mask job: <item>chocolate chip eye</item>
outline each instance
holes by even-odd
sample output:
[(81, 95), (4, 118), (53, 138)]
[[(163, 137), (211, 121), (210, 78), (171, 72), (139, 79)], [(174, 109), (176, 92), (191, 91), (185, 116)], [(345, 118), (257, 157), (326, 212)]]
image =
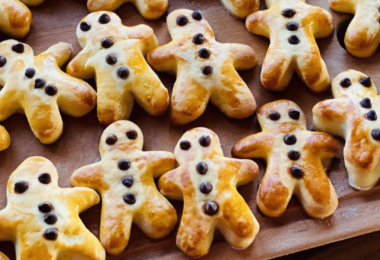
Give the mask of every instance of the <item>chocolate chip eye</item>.
[(288, 152), (288, 158), (291, 160), (298, 160), (300, 157), (301, 156), (299, 152), (294, 150), (292, 150)]
[(295, 22), (291, 21), (293, 22), (289, 22), (287, 25), (287, 29), (290, 31), (294, 31), (298, 30), (299, 26), (299, 24)]
[(106, 57), (106, 62), (110, 65), (115, 65), (113, 64), (117, 63), (117, 59), (116, 55), (112, 54), (108, 54)]
[(24, 181), (19, 181), (15, 183), (14, 190), (16, 194), (21, 194), (27, 191), (29, 187), (29, 183)]
[(340, 84), (342, 87), (347, 88), (351, 86), (352, 84), (351, 80), (348, 78), (343, 79), (340, 83)]
[(24, 52), (24, 45), (20, 43), (16, 44), (12, 46), (12, 50), (17, 53), (21, 53), (20, 54)]
[(198, 33), (194, 35), (193, 38), (193, 43), (197, 44), (198, 45), (203, 44), (205, 42), (205, 38), (202, 33)]
[(201, 175), (205, 175), (208, 171), (208, 165), (206, 163), (202, 162), (198, 163), (196, 167), (196, 171)]
[(58, 91), (57, 87), (50, 85), (49, 85), (45, 87), (45, 93), (50, 96), (52, 96), (56, 95)]
[(365, 98), (361, 100), (360, 105), (364, 108), (372, 108), (372, 104), (370, 98)]
[(180, 148), (183, 150), (189, 150), (191, 148), (191, 144), (190, 142), (185, 140), (186, 141), (181, 141), (180, 144)]
[(199, 10), (195, 10), (192, 14), (193, 19), (200, 21), (202, 19), (202, 15), (200, 11)]
[(41, 182), (39, 183), (45, 184), (49, 184), (51, 181), (51, 175), (48, 173), (43, 173), (39, 175), (38, 180)]
[(292, 18), (296, 13), (296, 11), (295, 10), (290, 8), (287, 8), (282, 11), (282, 15), (287, 18)]
[(289, 110), (288, 114), (290, 118), (295, 119), (293, 120), (298, 120), (300, 117), (300, 111), (299, 111), (295, 109), (290, 109), (292, 110)]
[(26, 68), (25, 75), (27, 78), (33, 78), (35, 74), (35, 69), (31, 68), (28, 68), (27, 70)]
[(216, 214), (217, 214), (217, 213), (219, 209), (219, 207), (217, 203), (213, 201), (209, 201), (204, 204), (203, 209), (204, 213), (210, 216), (212, 216)]
[(44, 239), (50, 240), (52, 241), (57, 239), (58, 235), (58, 229), (56, 228), (50, 228), (46, 230), (43, 235), (46, 238)]
[(5, 57), (4, 56), (0, 56), (0, 67), (3, 67), (6, 63), (7, 61)]
[(42, 203), (38, 205), (38, 208), (40, 212), (44, 213), (48, 213), (54, 210), (54, 207), (48, 202), (44, 202), (46, 203)]
[(360, 83), (364, 86), (367, 87), (371, 87), (372, 84), (371, 79), (370, 77), (364, 77), (360, 79)]
[(370, 110), (369, 112), (365, 114), (366, 119), (370, 120), (371, 121), (376, 121), (377, 119), (377, 115), (375, 110)]
[(296, 143), (297, 141), (297, 139), (295, 135), (289, 134), (291, 135), (286, 135), (284, 138), (284, 140), (285, 144), (290, 145), (292, 145)]
[(303, 169), (296, 165), (294, 165), (291, 169), (290, 171), (292, 176), (296, 178), (301, 178), (304, 176), (304, 172)]
[(202, 73), (207, 76), (208, 75), (210, 75), (213, 71), (213, 67), (209, 66), (205, 66), (202, 70)]
[(122, 184), (127, 187), (129, 188), (132, 187), (133, 183), (134, 183), (134, 179), (133, 176), (127, 176), (122, 180)]
[(99, 18), (99, 20), (98, 20), (100, 24), (105, 24), (109, 23), (111, 19), (110, 16), (104, 13), (105, 14), (102, 14)]
[(209, 146), (211, 142), (211, 138), (208, 136), (202, 136), (199, 140), (200, 145), (204, 147), (208, 147)]
[(51, 213), (44, 216), (44, 222), (47, 224), (52, 225), (56, 223), (57, 221), (58, 220), (56, 215)]
[(106, 144), (110, 145), (114, 145), (118, 140), (117, 136), (113, 134), (111, 134), (107, 136), (106, 140)]
[(124, 79), (128, 78), (128, 77), (130, 73), (128, 68), (126, 67), (121, 67), (117, 70), (117, 74), (120, 78)]
[(85, 22), (81, 22), (80, 27), (81, 30), (85, 32), (89, 31), (91, 29), (91, 25), (89, 23)]
[(295, 35), (293, 35), (288, 38), (288, 42), (293, 45), (296, 45), (300, 43), (300, 39)]
[(275, 111), (273, 113), (272, 111), (269, 115), (269, 118), (274, 121), (276, 121), (280, 119), (281, 118), (281, 114), (279, 112)]
[(185, 15), (181, 15), (177, 17), (177, 23), (179, 26), (183, 26), (187, 24), (188, 23), (188, 19)]
[(103, 39), (102, 38), (101, 44), (103, 48), (111, 48), (109, 47), (113, 46), (114, 42), (112, 38), (107, 37)]
[(129, 169), (131, 164), (128, 160), (123, 159), (119, 161), (118, 164), (118, 168), (121, 170), (125, 171)]
[(206, 59), (210, 57), (210, 51), (208, 49), (204, 48), (200, 49), (198, 52), (198, 56), (202, 58)]
[(42, 88), (46, 85), (46, 81), (42, 79), (38, 78), (35, 80), (35, 88)]
[(212, 191), (213, 187), (211, 183), (209, 182), (205, 182), (201, 184), (200, 187), (200, 191), (204, 194), (208, 194)]
[(124, 202), (130, 205), (135, 204), (136, 200), (135, 196), (132, 194), (126, 194), (123, 198)]
[(371, 135), (372, 133), (372, 136), (375, 140), (380, 141), (380, 130), (379, 128), (375, 128), (374, 130), (373, 128)]
[(134, 140), (136, 139), (138, 135), (137, 131), (133, 130), (130, 130), (126, 132), (126, 137), (127, 135), (128, 139)]

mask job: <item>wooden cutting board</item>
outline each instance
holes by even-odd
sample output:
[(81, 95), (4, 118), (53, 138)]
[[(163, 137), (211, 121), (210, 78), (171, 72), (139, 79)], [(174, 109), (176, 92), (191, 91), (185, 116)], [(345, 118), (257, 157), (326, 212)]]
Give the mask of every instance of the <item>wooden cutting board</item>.
[[(257, 259), (271, 258), (303, 250), (375, 231), (380, 230), (380, 206), (379, 185), (366, 192), (356, 191), (348, 186), (346, 170), (343, 163), (331, 170), (330, 178), (339, 196), (339, 207), (333, 216), (323, 220), (310, 219), (302, 210), (297, 200), (292, 200), (285, 214), (280, 219), (271, 219), (264, 216), (257, 210), (255, 199), (258, 185), (264, 173), (265, 165), (259, 162), (261, 170), (259, 178), (239, 189), (260, 223), (261, 230), (253, 244), (247, 250), (235, 251), (224, 241), (220, 233), (216, 233), (210, 253), (202, 259), (240, 259), (244, 258)], [(70, 187), (70, 176), (75, 169), (99, 160), (98, 145), (99, 139), (104, 127), (98, 123), (95, 110), (83, 118), (77, 119), (64, 116), (64, 135), (53, 145), (43, 145), (33, 136), (24, 115), (15, 115), (2, 123), (11, 133), (12, 143), (9, 149), (0, 153), (0, 209), (6, 206), (6, 184), (9, 176), (22, 161), (31, 156), (43, 156), (54, 162), (60, 174), (59, 184), (63, 187)], [(312, 129), (311, 109), (319, 101), (329, 98), (329, 93), (315, 95), (295, 76), (284, 93), (270, 93), (262, 87), (259, 78), (261, 68), (269, 43), (267, 39), (253, 35), (246, 30), (244, 22), (231, 17), (217, 0), (171, 0), (169, 11), (179, 8), (200, 9), (215, 31), (216, 37), (220, 42), (230, 42), (243, 43), (253, 47), (258, 56), (258, 67), (240, 73), (254, 94), (259, 106), (278, 99), (289, 99), (295, 101), (303, 110), (307, 116), (309, 129)], [(185, 131), (193, 127), (202, 126), (212, 129), (219, 135), (226, 156), (230, 156), (231, 147), (240, 139), (260, 130), (255, 116), (239, 121), (228, 118), (210, 104), (205, 113), (193, 123), (183, 126), (170, 125), (168, 113), (161, 117), (151, 117), (136, 105), (130, 119), (141, 127), (145, 137), (144, 150), (162, 150), (173, 151), (178, 140)], [(24, 41), (38, 53), (42, 52), (52, 45), (61, 41), (73, 44), (75, 55), (80, 51), (75, 34), (77, 24), (87, 13), (85, 2), (74, 0), (48, 0), (39, 7), (31, 8), (34, 18), (31, 33)], [(370, 75), (380, 88), (380, 75), (378, 71), (379, 53), (370, 59), (358, 59), (351, 56), (338, 43), (336, 30), (333, 36), (318, 42), (332, 79), (345, 69), (355, 69)], [(106, 259), (182, 259), (187, 258), (175, 245), (176, 230), (161, 240), (152, 240), (147, 237), (134, 225), (129, 246), (123, 254), (117, 257), (110, 257)], [(145, 21), (130, 3), (117, 10), (125, 25), (130, 26), (145, 23), (153, 28), (162, 45), (171, 40), (166, 27), (165, 19)], [(100, 206), (96, 206), (81, 215), (88, 228), (95, 234), (99, 234)], [(13, 244), (1, 242), (0, 249), (15, 260)], [(330, 9), (333, 15), (335, 29), (351, 16), (334, 13)], [(171, 92), (175, 77), (164, 74), (158, 74)], [(328, 1), (311, 0), (307, 2), (329, 10)], [(182, 211), (182, 202), (172, 201), (179, 215)], [(342, 159), (343, 140), (341, 140), (341, 149), (338, 157)], [(1, 40), (6, 39), (5, 35), (0, 37)], [(262, 2), (261, 9), (266, 8)]]

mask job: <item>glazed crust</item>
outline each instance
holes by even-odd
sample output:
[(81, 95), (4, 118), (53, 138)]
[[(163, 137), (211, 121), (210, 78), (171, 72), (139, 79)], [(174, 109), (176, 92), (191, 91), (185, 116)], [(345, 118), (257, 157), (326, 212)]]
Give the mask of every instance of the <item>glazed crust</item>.
[[(316, 218), (324, 218), (332, 214), (338, 206), (338, 200), (335, 190), (324, 170), (322, 162), (332, 158), (337, 153), (339, 146), (339, 142), (327, 134), (323, 133), (307, 131), (305, 116), (297, 105), (291, 101), (287, 100), (279, 100), (265, 105), (258, 110), (258, 119), (263, 131), (240, 140), (233, 148), (232, 153), (234, 157), (243, 158), (260, 158), (266, 160), (267, 164), (267, 169), (264, 177), (261, 182), (257, 197), (257, 203), (261, 211), (266, 215), (272, 217), (279, 217), (284, 213), (293, 194), (297, 196), (307, 214)], [(292, 166), (297, 166), (303, 169), (304, 175), (299, 178), (294, 177), (291, 173)], [(296, 143), (292, 145), (288, 145), (284, 143), (285, 136), (292, 134), (296, 136)], [(287, 155), (291, 149), (300, 153), (300, 158), (292, 161)], [(293, 119), (287, 114), (292, 108), (300, 113), (299, 119)], [(276, 111), (280, 113), (280, 119), (271, 120), (268, 115)]]
[[(350, 185), (355, 188), (361, 190), (367, 190), (373, 187), (378, 181), (380, 177), (380, 165), (379, 163), (380, 155), (378, 151), (380, 147), (379, 141), (375, 140), (372, 135), (372, 130), (378, 127), (377, 120), (372, 121), (366, 118), (366, 113), (372, 110), (379, 115), (380, 109), (380, 101), (376, 87), (372, 81), (369, 87), (360, 84), (360, 80), (368, 76), (356, 70), (348, 70), (338, 75), (333, 81), (332, 88), (334, 99), (327, 100), (317, 103), (313, 109), (313, 121), (316, 128), (323, 131), (342, 137), (346, 140), (344, 151), (345, 164), (348, 172)], [(361, 105), (361, 101), (366, 98), (370, 98), (371, 108), (366, 108)], [(342, 79), (348, 79), (352, 82), (349, 87), (345, 88), (341, 86)]]
[(14, 38), (19, 39), (25, 37), (29, 33), (32, 17), (30, 10), (21, 2), (18, 0), (0, 0), (0, 31)]
[[(80, 44), (83, 49), (69, 64), (67, 68), (67, 73), (75, 77), (87, 80), (96, 76), (98, 103), (98, 119), (103, 124), (108, 125), (118, 120), (129, 118), (134, 105), (135, 100), (146, 111), (150, 114), (156, 116), (164, 114), (169, 104), (169, 97), (168, 92), (158, 77), (147, 63), (144, 57), (151, 50), (158, 46), (158, 41), (151, 28), (145, 25), (140, 25), (133, 27), (124, 26), (118, 16), (111, 12), (98, 12), (87, 15), (79, 24), (77, 30), (77, 36)], [(120, 68), (127, 68), (130, 74), (125, 78), (121, 78), (117, 73)], [(112, 39), (113, 45), (108, 48), (103, 48), (101, 42), (107, 38)], [(107, 24), (101, 24), (98, 20), (102, 15), (106, 15), (111, 19)], [(113, 55), (117, 59), (114, 64), (107, 63), (107, 59), (108, 55)], [(92, 27), (87, 31), (81, 30), (81, 23), (86, 23)]]
[[(0, 94), (0, 121), (4, 120), (15, 113), (25, 113), (34, 134), (42, 143), (47, 144), (54, 143), (61, 135), (63, 126), (60, 110), (64, 113), (75, 117), (79, 117), (85, 115), (93, 109), (96, 103), (96, 92), (92, 89), (90, 85), (83, 81), (70, 76), (61, 71), (60, 68), (70, 57), (72, 52), (71, 45), (64, 43), (59, 43), (49, 48), (46, 52), (34, 57), (33, 51), (30, 46), (18, 42), (13, 40), (8, 40), (0, 43), (0, 52), (2, 57), (6, 59), (6, 63), (0, 68), (0, 85), (4, 86)], [(41, 79), (45, 82), (44, 86), (37, 88), (36, 79)], [(30, 77), (26, 76), (26, 69), (34, 69), (35, 73)], [(11, 49), (15, 46), (23, 47), (23, 52), (19, 53)], [(48, 92), (52, 90), (55, 92)]]
[(161, 17), (166, 11), (168, 7), (168, 0), (88, 0), (87, 3), (88, 10), (91, 12), (102, 11), (114, 11), (118, 8), (125, 3), (129, 2), (133, 3), (144, 18), (149, 19), (157, 19)]
[(258, 7), (259, 9), (260, 1), (258, 0), (222, 0), (220, 1), (224, 4), (225, 8), (235, 16), (239, 18), (245, 18), (250, 14), (257, 11)]
[[(283, 91), (288, 85), (295, 71), (308, 87), (314, 92), (321, 92), (327, 90), (330, 85), (330, 78), (328, 72), (317, 45), (315, 39), (329, 36), (333, 33), (332, 18), (330, 13), (318, 7), (312, 6), (307, 4), (301, 0), (267, 0), (267, 5), (269, 9), (251, 14), (246, 21), (246, 27), (251, 32), (265, 37), (270, 38), (270, 45), (264, 61), (261, 76), (261, 81), (264, 87), (273, 91)], [(281, 14), (284, 10), (289, 8), (295, 11), (294, 17), (288, 18)], [(300, 43), (290, 44), (290, 36), (296, 36)], [(297, 29), (287, 29), (287, 23), (292, 22)]]
[(0, 151), (7, 149), (9, 146), (11, 141), (10, 138), (9, 134), (3, 126), (0, 126)]
[(345, 43), (347, 51), (354, 56), (362, 58), (366, 58), (374, 55), (380, 43), (379, 12), (380, 0), (330, 0), (330, 8), (335, 11), (352, 14), (355, 15), (349, 26), (345, 36)]
[[(253, 114), (256, 108), (256, 102), (251, 92), (248, 87), (236, 71), (236, 69), (246, 69), (253, 68), (256, 64), (256, 59), (255, 52), (248, 46), (240, 44), (222, 44), (216, 41), (212, 30), (206, 19), (197, 20), (192, 17), (193, 11), (182, 9), (171, 12), (167, 19), (169, 31), (172, 37), (172, 42), (157, 48), (150, 52), (148, 56), (148, 61), (155, 70), (177, 74), (177, 79), (174, 85), (171, 106), (171, 119), (174, 124), (185, 124), (195, 120), (202, 115), (209, 100), (228, 116), (237, 119), (245, 118)], [(205, 38), (204, 44), (195, 44), (192, 39), (197, 33), (201, 33)], [(201, 58), (198, 53), (202, 48), (206, 48), (211, 55), (207, 58)], [(189, 21), (183, 26), (177, 25), (177, 18), (183, 15)], [(211, 74), (206, 75), (201, 72), (207, 66), (213, 67)]]
[[(96, 260), (105, 260), (105, 252), (97, 238), (87, 229), (80, 219), (79, 214), (96, 204), (101, 200), (96, 192), (87, 188), (71, 188), (63, 189), (58, 186), (58, 174), (53, 164), (48, 160), (42, 157), (32, 157), (25, 160), (11, 175), (7, 187), (7, 193), (8, 203), (5, 209), (0, 211), (0, 241), (14, 241), (16, 248), (17, 260), (36, 259), (44, 259), (49, 260), (67, 258), (67, 259), (76, 258)], [(57, 218), (56, 223), (48, 225), (44, 220), (45, 214), (39, 211), (39, 205), (42, 203), (49, 203), (52, 205), (50, 214), (54, 214)], [(54, 240), (49, 240), (44, 237), (45, 231), (55, 227), (58, 231), (58, 237)], [(39, 181), (39, 177), (41, 173), (48, 173), (51, 178), (51, 183), (45, 184)], [(28, 183), (28, 189), (22, 192), (17, 190), (15, 184), (22, 181)]]
[[(175, 154), (179, 167), (163, 175), (159, 181), (160, 191), (169, 198), (184, 200), (184, 209), (177, 237), (177, 246), (185, 253), (194, 257), (200, 257), (208, 253), (214, 234), (215, 228), (220, 230), (227, 242), (236, 249), (244, 249), (252, 243), (259, 229), (259, 224), (241, 195), (237, 191), (236, 186), (245, 184), (256, 178), (258, 174), (258, 165), (251, 160), (237, 160), (224, 157), (219, 140), (215, 133), (206, 128), (195, 128), (185, 133), (179, 141), (175, 149)], [(217, 202), (219, 208), (215, 215), (211, 216), (204, 212), (204, 204), (211, 201)], [(196, 167), (201, 162), (207, 163), (208, 171), (203, 175), (197, 172)], [(201, 193), (200, 185), (207, 182), (212, 185), (212, 191), (207, 194)], [(211, 142), (208, 146), (200, 145), (200, 137), (209, 137)], [(180, 148), (182, 141), (189, 141), (191, 146), (187, 151)]]
[[(75, 171), (72, 177), (72, 185), (87, 187), (97, 190), (102, 196), (102, 208), (100, 230), (100, 239), (108, 254), (117, 255), (123, 252), (129, 241), (132, 222), (139, 226), (145, 234), (151, 238), (157, 239), (166, 236), (175, 227), (177, 220), (176, 211), (163, 195), (159, 194), (153, 178), (157, 178), (164, 173), (176, 167), (176, 161), (173, 154), (168, 152), (142, 152), (143, 135), (139, 127), (130, 121), (118, 121), (109, 126), (104, 132), (100, 141), (100, 147), (101, 161), (97, 163), (83, 167)], [(118, 162), (123, 159), (128, 160), (131, 167), (124, 172), (118, 168)], [(127, 204), (122, 198), (127, 193), (134, 195), (137, 201), (133, 204)], [(127, 176), (133, 176), (133, 185), (128, 188), (121, 181)], [(116, 143), (109, 144), (105, 141), (112, 135), (116, 136)], [(137, 135), (136, 139), (131, 139), (125, 134), (133, 130)]]

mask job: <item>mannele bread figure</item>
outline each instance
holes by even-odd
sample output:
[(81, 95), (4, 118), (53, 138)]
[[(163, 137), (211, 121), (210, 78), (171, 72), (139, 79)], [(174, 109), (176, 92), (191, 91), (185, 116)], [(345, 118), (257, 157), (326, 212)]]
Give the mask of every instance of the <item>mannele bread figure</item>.
[(101, 161), (81, 168), (75, 171), (72, 176), (72, 185), (92, 188), (98, 191), (102, 197), (102, 208), (100, 228), (100, 239), (107, 252), (112, 255), (117, 255), (123, 252), (129, 241), (132, 223), (140, 227), (145, 234), (151, 238), (161, 238), (167, 235), (175, 226), (177, 222), (177, 215), (175, 210), (167, 200), (159, 193), (153, 179), (176, 167), (176, 161), (172, 153), (161, 151), (143, 152), (143, 135), (141, 129), (130, 121), (121, 120), (110, 125), (104, 132), (100, 141), (100, 147)]
[(169, 198), (184, 200), (183, 214), (177, 236), (177, 246), (185, 253), (194, 257), (200, 257), (208, 253), (214, 236), (214, 230), (218, 229), (222, 234), (227, 242), (235, 249), (245, 249), (253, 242), (259, 230), (259, 224), (244, 199), (238, 192), (236, 187), (248, 183), (258, 176), (258, 165), (250, 160), (241, 160), (224, 157), (219, 139), (215, 133), (206, 128), (195, 128), (186, 132), (177, 143), (174, 154), (179, 167), (164, 174), (159, 180), (160, 191)]
[(261, 81), (264, 87), (273, 91), (283, 91), (288, 85), (294, 72), (297, 72), (299, 76), (310, 89), (312, 92), (321, 92), (327, 90), (330, 86), (330, 78), (325, 64), (322, 58), (318, 47), (315, 38), (322, 38), (331, 35), (333, 31), (332, 18), (331, 14), (319, 7), (306, 4), (304, 0), (266, 0), (267, 10), (256, 12), (247, 17), (246, 26), (250, 32), (270, 38), (270, 45), (264, 61), (261, 76)]
[(10, 144), (10, 138), (9, 134), (3, 126), (0, 126), (0, 151), (4, 150), (8, 148)]
[(240, 119), (251, 115), (255, 112), (256, 104), (254, 97), (248, 87), (235, 69), (246, 69), (253, 68), (256, 64), (255, 52), (249, 46), (241, 44), (223, 44), (216, 41), (212, 29), (200, 11), (181, 9), (170, 13), (167, 19), (168, 28), (172, 38), (171, 42), (155, 49), (148, 54), (148, 61), (155, 70), (178, 74), (173, 90), (171, 102), (171, 119), (174, 124), (185, 124), (195, 120), (203, 114), (209, 100), (229, 117)]
[(87, 188), (59, 188), (58, 183), (58, 174), (53, 164), (48, 160), (42, 157), (30, 157), (23, 162), (10, 176), (7, 187), (7, 206), (0, 213), (0, 241), (11, 241), (15, 243), (17, 260), (32, 260), (74, 259), (105, 260), (105, 251), (98, 240), (85, 226), (80, 219), (79, 214), (99, 202), (100, 198), (95, 191)]
[(345, 139), (344, 154), (345, 165), (348, 171), (349, 183), (352, 187), (361, 190), (367, 190), (372, 188), (378, 181), (380, 177), (380, 124), (377, 114), (380, 114), (380, 99), (377, 93), (377, 89), (371, 78), (361, 72), (353, 70), (347, 70), (340, 74), (333, 80), (332, 87), (333, 99), (326, 100), (318, 103), (313, 109), (313, 122), (316, 128), (341, 137)]
[(61, 136), (63, 128), (63, 124), (60, 111), (71, 116), (78, 117), (83, 116), (92, 110), (96, 103), (96, 93), (90, 85), (83, 81), (68, 75), (59, 69), (70, 57), (72, 52), (71, 45), (64, 43), (59, 43), (50, 47), (47, 51), (35, 56), (31, 47), (26, 44), (18, 42), (14, 40), (7, 40), (0, 43), (0, 85), (4, 86), (0, 92), (0, 121), (4, 120), (15, 113), (24, 113), (34, 134), (42, 143), (47, 144), (53, 143)]
[(169, 104), (169, 97), (167, 89), (165, 88), (156, 74), (149, 66), (144, 57), (148, 52), (158, 46), (158, 41), (151, 28), (145, 25), (140, 25), (133, 27), (128, 27), (123, 25), (120, 18), (114, 13), (110, 12), (96, 12), (88, 15), (80, 22), (77, 28), (77, 36), (80, 44), (83, 49), (68, 65), (67, 70), (68, 74), (85, 80), (90, 79), (96, 76), (98, 103), (97, 102), (98, 118), (102, 124), (108, 125), (118, 120), (128, 119), (133, 108), (135, 100), (146, 111), (150, 114), (156, 116), (162, 115), (166, 110)]
[(220, 1), (224, 4), (225, 8), (235, 16), (239, 18), (245, 18), (250, 14), (257, 11), (258, 7), (259, 9), (260, 1), (258, 0), (222, 0)]
[(379, 24), (380, 14), (379, 16), (380, 8), (380, 2), (376, 0), (330, 0), (330, 8), (335, 11), (352, 14), (355, 16), (348, 26), (344, 41), (347, 51), (356, 57), (365, 58), (369, 57), (375, 54), (380, 42), (380, 31)]
[(300, 109), (294, 102), (287, 100), (279, 100), (262, 106), (257, 113), (262, 132), (247, 137), (239, 141), (233, 148), (232, 153), (234, 157), (243, 158), (260, 158), (266, 160), (267, 166), (265, 175), (261, 182), (257, 196), (257, 205), (264, 214), (271, 217), (279, 217), (284, 213), (293, 194), (297, 196), (307, 214), (316, 218), (324, 218), (332, 215), (338, 205), (337, 194), (324, 169), (323, 162), (333, 158), (339, 147), (339, 142), (326, 133), (307, 131), (305, 116)]

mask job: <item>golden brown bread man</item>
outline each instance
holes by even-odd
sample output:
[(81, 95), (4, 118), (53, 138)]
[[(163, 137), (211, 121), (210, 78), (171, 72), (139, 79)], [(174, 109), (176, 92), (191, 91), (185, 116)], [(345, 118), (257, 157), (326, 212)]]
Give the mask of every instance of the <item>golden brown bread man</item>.
[(239, 18), (245, 18), (250, 14), (257, 11), (258, 7), (259, 9), (260, 1), (258, 0), (221, 0), (221, 1), (229, 12), (230, 12), (235, 16)]
[(344, 41), (347, 51), (356, 57), (365, 58), (372, 56), (376, 51), (380, 42), (380, 34), (379, 21), (380, 17), (379, 13), (380, 1), (376, 0), (330, 0), (330, 8), (335, 11), (352, 14), (355, 16), (350, 23), (346, 33)]
[(168, 0), (88, 0), (87, 3), (88, 10), (91, 12), (102, 11), (114, 11), (118, 8), (125, 3), (129, 2), (133, 3), (144, 18), (149, 19), (156, 19), (161, 17), (166, 11), (168, 7)]
[(287, 100), (279, 100), (265, 105), (258, 110), (258, 120), (263, 131), (240, 140), (233, 148), (232, 153), (237, 158), (260, 158), (267, 161), (267, 169), (264, 177), (261, 182), (257, 196), (257, 205), (266, 216), (277, 217), (283, 214), (293, 194), (297, 196), (307, 214), (317, 218), (324, 218), (332, 214), (338, 206), (338, 200), (335, 190), (324, 170), (323, 163), (334, 157), (339, 147), (339, 142), (326, 133), (306, 131), (306, 118), (301, 110), (294, 102)]
[(219, 139), (215, 133), (206, 128), (195, 128), (186, 132), (179, 141), (175, 149), (175, 154), (179, 167), (163, 175), (159, 181), (160, 191), (169, 198), (184, 200), (184, 209), (177, 237), (177, 245), (182, 251), (191, 256), (198, 257), (207, 254), (213, 240), (215, 227), (221, 232), (227, 242), (235, 249), (244, 249), (252, 243), (259, 229), (259, 224), (242, 196), (238, 193), (236, 186), (244, 185), (257, 177), (258, 173), (258, 165), (250, 160), (240, 160), (224, 157)]
[(156, 74), (149, 66), (144, 57), (148, 52), (158, 46), (158, 41), (151, 28), (145, 25), (140, 25), (133, 27), (128, 27), (123, 25), (120, 18), (115, 14), (111, 12), (96, 12), (88, 15), (80, 22), (77, 28), (77, 36), (80, 44), (83, 49), (69, 64), (67, 68), (67, 73), (75, 77), (87, 80), (96, 77), (98, 101), (97, 107), (99, 121), (104, 124), (108, 125), (118, 120), (129, 118), (135, 101), (146, 111), (150, 114), (156, 116), (162, 115), (166, 111), (169, 104), (169, 97), (168, 92)]
[(373, 187), (378, 181), (380, 177), (380, 127), (377, 114), (380, 114), (380, 99), (377, 93), (377, 89), (370, 77), (358, 71), (352, 70), (347, 70), (340, 74), (333, 80), (332, 91), (334, 99), (327, 100), (317, 103), (313, 109), (313, 121), (316, 128), (334, 135), (340, 136), (346, 140), (344, 152), (345, 165), (347, 169), (349, 178), (349, 184), (353, 187), (360, 190), (367, 190)]
[(10, 176), (7, 187), (7, 196), (8, 202), (6, 208), (0, 211), (0, 241), (11, 241), (15, 243), (17, 259), (24, 260), (80, 259), (97, 260), (105, 260), (105, 252), (100, 242), (85, 226), (80, 219), (79, 214), (94, 205), (99, 203), (100, 199), (96, 191), (86, 188), (59, 188), (58, 183), (58, 174), (53, 164), (48, 160), (42, 157), (31, 157), (24, 161)]
[(11, 141), (10, 138), (9, 134), (3, 126), (0, 126), (0, 151), (7, 149), (9, 146)]
[(96, 92), (85, 82), (70, 76), (61, 71), (60, 68), (70, 57), (72, 52), (71, 45), (64, 43), (59, 43), (51, 47), (45, 52), (35, 56), (30, 46), (13, 40), (8, 40), (0, 43), (0, 85), (4, 86), (0, 93), (0, 121), (4, 120), (15, 113), (25, 113), (34, 134), (42, 143), (47, 144), (55, 142), (62, 135), (63, 124), (60, 111), (71, 116), (78, 117), (85, 115), (93, 109), (96, 103)]
[(273, 91), (283, 91), (288, 85), (295, 71), (308, 87), (314, 92), (319, 92), (327, 90), (330, 85), (330, 78), (325, 64), (322, 58), (318, 47), (314, 38), (319, 38), (326, 37), (332, 34), (333, 30), (331, 14), (321, 8), (306, 4), (304, 0), (265, 0), (269, 9), (251, 14), (246, 21), (246, 27), (250, 32), (270, 38), (270, 45), (264, 61), (261, 76), (261, 81), (264, 87)]
[(14, 38), (22, 38), (26, 36), (29, 32), (32, 19), (31, 13), (27, 6), (18, 0), (0, 0), (0, 31)]
[(239, 119), (247, 117), (253, 114), (256, 108), (256, 102), (250, 90), (235, 69), (248, 69), (256, 66), (256, 57), (254, 51), (248, 46), (240, 44), (222, 44), (216, 41), (211, 27), (199, 11), (181, 9), (171, 12), (167, 19), (168, 27), (173, 41), (150, 52), (148, 56), (148, 61), (155, 70), (177, 74), (177, 79), (174, 85), (171, 106), (171, 119), (174, 124), (185, 124), (193, 121), (203, 114), (209, 100), (228, 116)]
[(100, 238), (104, 247), (109, 254), (116, 255), (122, 253), (129, 241), (132, 222), (140, 227), (147, 236), (157, 239), (167, 235), (175, 226), (177, 221), (176, 211), (157, 189), (153, 179), (176, 167), (176, 161), (173, 154), (168, 152), (143, 152), (143, 135), (139, 127), (130, 121), (117, 121), (108, 127), (101, 136), (100, 147), (101, 161), (97, 163), (83, 167), (75, 171), (72, 177), (72, 185), (92, 188), (98, 191), (102, 197), (102, 208), (100, 230)]

